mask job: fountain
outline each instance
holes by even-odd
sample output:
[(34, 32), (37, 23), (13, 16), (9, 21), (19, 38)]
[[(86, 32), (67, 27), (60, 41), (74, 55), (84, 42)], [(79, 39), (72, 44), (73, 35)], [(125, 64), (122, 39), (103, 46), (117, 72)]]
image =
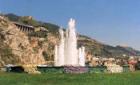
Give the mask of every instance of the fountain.
[(55, 66), (60, 66), (64, 65), (64, 33), (62, 29), (59, 30), (61, 41), (60, 39), (60, 44), (57, 46), (56, 44), (55, 49)]
[(75, 21), (74, 19), (70, 19), (69, 23), (68, 24), (68, 29), (66, 30), (66, 34), (64, 37), (64, 32), (61, 28), (59, 31), (60, 35), (61, 40), (60, 38), (60, 42), (59, 44), (55, 46), (55, 60), (54, 58), (55, 62), (55, 66), (85, 66), (85, 47), (82, 46), (81, 48), (77, 49), (77, 39), (75, 27)]

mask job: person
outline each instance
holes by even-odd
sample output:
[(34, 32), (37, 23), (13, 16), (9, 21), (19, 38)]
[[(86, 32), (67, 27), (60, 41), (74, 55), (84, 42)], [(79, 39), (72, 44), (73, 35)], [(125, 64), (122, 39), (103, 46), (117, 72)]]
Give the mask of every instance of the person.
[(135, 68), (136, 70), (140, 70), (140, 58), (139, 58), (136, 64)]
[(135, 66), (137, 62), (134, 58), (135, 57), (130, 57), (128, 61), (129, 66), (129, 70), (133, 72), (134, 70), (135, 72)]

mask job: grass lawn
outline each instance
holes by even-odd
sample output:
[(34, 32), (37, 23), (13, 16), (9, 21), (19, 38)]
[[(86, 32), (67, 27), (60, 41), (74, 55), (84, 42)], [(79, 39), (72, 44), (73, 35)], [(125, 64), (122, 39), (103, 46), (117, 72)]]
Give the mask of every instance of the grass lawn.
[(15, 73), (0, 73), (0, 85), (140, 85), (140, 72), (136, 72), (132, 73), (128, 73), (114, 74), (97, 73), (95, 74), (96, 73), (88, 74), (65, 74), (55, 73), (37, 74), (39, 75), (35, 74), (31, 74)]

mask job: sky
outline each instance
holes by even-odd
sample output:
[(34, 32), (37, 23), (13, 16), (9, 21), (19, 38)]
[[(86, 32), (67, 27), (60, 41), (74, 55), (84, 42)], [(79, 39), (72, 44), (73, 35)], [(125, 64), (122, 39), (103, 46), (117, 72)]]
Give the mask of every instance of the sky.
[(5, 13), (12, 13), (23, 16), (29, 15), (32, 16), (36, 19), (41, 21), (50, 22), (58, 25), (63, 27), (67, 27), (67, 22), (68, 22), (70, 18), (72, 18), (76, 19), (76, 28), (79, 33), (89, 36), (94, 39), (98, 40), (100, 42), (111, 45), (115, 46), (118, 45), (122, 45), (134, 47), (136, 49), (140, 50), (140, 0), (0, 0), (0, 12)]

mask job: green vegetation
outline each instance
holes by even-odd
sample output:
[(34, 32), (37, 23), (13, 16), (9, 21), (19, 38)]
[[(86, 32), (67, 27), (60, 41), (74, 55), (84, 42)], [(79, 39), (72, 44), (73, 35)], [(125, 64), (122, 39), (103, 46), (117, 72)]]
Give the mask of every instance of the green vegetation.
[(132, 73), (128, 73), (114, 74), (101, 74), (103, 73), (97, 74), (64, 74), (56, 73), (40, 74), (41, 75), (33, 74), (26, 74), (10, 73), (0, 73), (0, 85), (139, 85), (140, 83), (140, 72), (136, 72)]

